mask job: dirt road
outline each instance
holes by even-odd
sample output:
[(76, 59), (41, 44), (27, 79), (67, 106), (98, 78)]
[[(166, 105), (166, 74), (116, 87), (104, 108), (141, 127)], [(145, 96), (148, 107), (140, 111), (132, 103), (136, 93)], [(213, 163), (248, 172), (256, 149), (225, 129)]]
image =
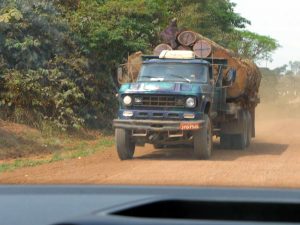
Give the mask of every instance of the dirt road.
[(283, 187), (300, 187), (300, 119), (295, 119), (287, 118), (279, 119), (275, 115), (272, 119), (267, 116), (258, 116), (257, 127), (257, 137), (246, 151), (221, 150), (216, 140), (214, 147), (215, 148), (211, 160), (207, 161), (202, 161), (194, 160), (192, 154), (192, 149), (174, 148), (176, 149), (155, 150), (149, 145), (143, 148), (138, 146), (135, 159), (131, 161), (119, 161), (114, 148), (109, 149), (86, 158), (69, 160), (62, 161), (33, 168), (26, 168), (18, 170), (14, 172), (8, 172), (0, 175), (0, 182), (5, 183), (28, 184), (26, 183), (43, 184), (49, 183), (52, 184), (76, 184), (80, 183), (105, 184), (176, 185), (228, 186)]

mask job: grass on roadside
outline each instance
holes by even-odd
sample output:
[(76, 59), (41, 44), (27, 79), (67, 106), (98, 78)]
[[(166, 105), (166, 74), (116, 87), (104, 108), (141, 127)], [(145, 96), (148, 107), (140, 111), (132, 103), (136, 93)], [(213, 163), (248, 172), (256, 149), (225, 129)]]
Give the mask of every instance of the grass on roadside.
[(79, 137), (75, 138), (66, 137), (60, 138), (56, 137), (46, 138), (44, 140), (44, 146), (53, 145), (54, 142), (58, 146), (58, 150), (54, 151), (49, 155), (42, 156), (38, 159), (28, 158), (19, 158), (14, 160), (10, 160), (7, 162), (0, 163), (0, 173), (8, 171), (12, 171), (20, 168), (29, 167), (33, 167), (45, 164), (59, 161), (69, 159), (86, 157), (104, 149), (113, 146), (115, 140), (110, 136), (99, 136), (91, 138), (91, 140), (80, 139)]

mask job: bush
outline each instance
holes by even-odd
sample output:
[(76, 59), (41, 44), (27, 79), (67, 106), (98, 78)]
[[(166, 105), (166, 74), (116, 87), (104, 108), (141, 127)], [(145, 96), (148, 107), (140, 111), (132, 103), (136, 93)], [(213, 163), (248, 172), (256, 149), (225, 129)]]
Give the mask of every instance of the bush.
[[(0, 88), (1, 101), (0, 99), (2, 117), (41, 128), (45, 121), (62, 130), (78, 129), (84, 126), (103, 128), (109, 126), (115, 110), (116, 102), (113, 97), (114, 91), (112, 80), (107, 78), (108, 74), (100, 71), (96, 74), (92, 72), (90, 61), (80, 50), (69, 28), (68, 23), (52, 4), (47, 1), (34, 1), (9, 1), (0, 3), (0, 73), (1, 77)], [(112, 107), (104, 107), (108, 105)]]

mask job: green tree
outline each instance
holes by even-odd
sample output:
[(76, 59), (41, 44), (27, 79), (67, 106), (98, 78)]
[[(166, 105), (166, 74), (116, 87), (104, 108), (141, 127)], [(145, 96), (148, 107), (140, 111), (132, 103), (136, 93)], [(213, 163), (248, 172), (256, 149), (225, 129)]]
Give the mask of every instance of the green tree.
[(86, 0), (81, 2), (79, 9), (75, 12), (67, 12), (67, 17), (82, 46), (82, 49), (88, 54), (96, 56), (99, 62), (106, 66), (108, 61), (109, 63), (119, 62), (130, 53), (142, 50), (145, 52), (153, 47), (158, 42), (157, 37), (157, 33), (163, 28), (158, 20), (164, 16), (159, 7), (154, 1), (139, 0), (123, 1), (112, 0), (108, 1), (100, 1)]
[(164, 6), (168, 10), (169, 14), (168, 15), (170, 21), (170, 17), (174, 17), (178, 18), (179, 26), (184, 28), (193, 30), (200, 33), (205, 36), (225, 46), (228, 46), (229, 40), (230, 35), (238, 28), (242, 29), (251, 22), (234, 11), (236, 4), (228, 0), (204, 0), (200, 1), (196, 0), (166, 0)]
[(263, 60), (267, 61), (271, 61), (273, 52), (279, 47), (278, 41), (270, 37), (258, 34), (245, 30), (246, 25), (251, 24), (250, 21), (235, 12), (235, 8), (236, 4), (228, 0), (205, 0), (201, 1), (193, 0), (180, 0), (175, 1), (171, 0), (166, 0), (165, 7), (172, 13), (168, 14), (173, 17), (177, 17), (179, 22), (179, 26), (196, 31), (222, 45), (227, 48), (231, 48), (238, 56), (251, 59), (258, 62)]
[(240, 57), (252, 59), (258, 62), (261, 61), (272, 61), (272, 55), (275, 50), (280, 46), (276, 40), (268, 36), (261, 35), (251, 32), (243, 30), (242, 31), (238, 30), (236, 33), (235, 37), (229, 45), (229, 46)]
[(109, 125), (114, 112), (115, 107), (111, 82), (105, 80), (99, 80), (90, 68), (89, 60), (82, 52), (79, 45), (77, 44), (69, 27), (68, 22), (52, 3), (46, 0), (40, 1), (36, 0), (32, 1), (27, 0), (17, 1), (12, 0), (0, 3), (0, 47), (1, 103), (1, 113), (2, 117), (29, 124), (38, 127), (42, 127), (44, 123), (48, 123), (62, 130), (77, 129), (84, 125), (96, 125), (101, 128)]
[(275, 74), (280, 75), (285, 75), (286, 74), (288, 65), (286, 63), (285, 65), (278, 67), (274, 69), (273, 70)]
[(289, 61), (289, 66), (290, 70), (293, 74), (294, 75), (300, 75), (300, 61)]

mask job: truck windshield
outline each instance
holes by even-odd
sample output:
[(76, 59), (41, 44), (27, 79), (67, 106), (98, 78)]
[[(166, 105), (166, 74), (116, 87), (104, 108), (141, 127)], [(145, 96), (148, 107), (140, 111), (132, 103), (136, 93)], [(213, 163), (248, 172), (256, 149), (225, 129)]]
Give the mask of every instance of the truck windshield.
[(203, 64), (195, 64), (163, 63), (158, 64), (143, 64), (143, 65), (140, 71), (138, 81), (161, 81), (182, 82), (193, 82), (208, 83), (208, 66)]

